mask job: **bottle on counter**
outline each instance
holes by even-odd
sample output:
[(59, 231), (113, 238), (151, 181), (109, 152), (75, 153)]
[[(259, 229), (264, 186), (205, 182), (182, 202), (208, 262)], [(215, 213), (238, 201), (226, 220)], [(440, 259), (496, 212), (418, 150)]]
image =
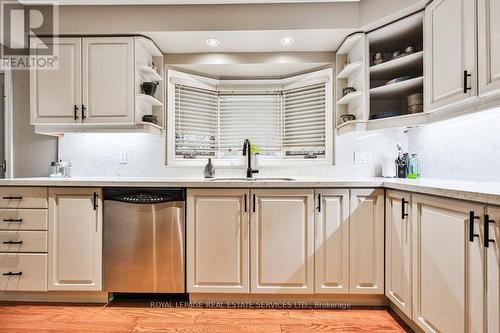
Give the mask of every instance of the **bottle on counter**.
[(414, 179), (416, 179), (420, 177), (421, 171), (420, 166), (420, 162), (416, 153), (413, 153), (408, 161), (407, 166), (407, 178)]
[(204, 170), (204, 177), (207, 178), (214, 178), (215, 174), (215, 168), (213, 164), (212, 163), (211, 158), (209, 158)]

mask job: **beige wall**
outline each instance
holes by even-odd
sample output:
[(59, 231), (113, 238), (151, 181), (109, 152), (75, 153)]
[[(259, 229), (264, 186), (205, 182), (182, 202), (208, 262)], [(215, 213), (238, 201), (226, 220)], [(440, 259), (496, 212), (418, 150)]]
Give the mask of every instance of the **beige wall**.
[(33, 128), (30, 124), (29, 74), (29, 71), (23, 71), (17, 70), (13, 72), (13, 157), (14, 161), (13, 172), (13, 177), (27, 177), (48, 176), (48, 171), (49, 163), (57, 159), (57, 138), (35, 134)]

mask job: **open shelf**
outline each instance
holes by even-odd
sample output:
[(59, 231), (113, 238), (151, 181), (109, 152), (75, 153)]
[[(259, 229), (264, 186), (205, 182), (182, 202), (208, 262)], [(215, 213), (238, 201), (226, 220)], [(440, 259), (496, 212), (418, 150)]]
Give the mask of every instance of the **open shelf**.
[(422, 90), (423, 84), (423, 76), (419, 77), (400, 82), (382, 86), (370, 89), (370, 99), (391, 99), (404, 98), (411, 94)]
[(356, 91), (347, 94), (344, 96), (339, 100), (337, 102), (338, 105), (344, 105), (348, 104), (361, 97), (362, 97), (362, 92), (360, 91)]
[(152, 67), (145, 65), (143, 65), (139, 67), (139, 69), (142, 75), (143, 81), (152, 81), (159, 82), (163, 81), (163, 79)]
[(365, 35), (362, 33), (357, 33), (355, 34), (347, 37), (345, 41), (342, 43), (341, 47), (337, 50), (337, 54), (347, 54), (363, 37)]
[(423, 51), (419, 51), (405, 56), (376, 65), (371, 66), (369, 70), (370, 72), (370, 79), (375, 80), (387, 79), (396, 77), (402, 73), (411, 74), (419, 72), (422, 73), (423, 61)]
[(408, 114), (397, 116), (378, 119), (369, 120), (366, 126), (368, 130), (373, 130), (386, 128), (408, 126), (415, 126), (425, 124), (428, 122), (428, 113), (416, 113), (414, 114)]
[(340, 72), (337, 76), (337, 79), (342, 79), (350, 77), (351, 75), (361, 68), (362, 68), (362, 63), (361, 61), (357, 61), (346, 65)]
[(152, 96), (144, 94), (138, 94), (137, 97), (141, 100), (153, 106), (163, 106), (163, 103), (162, 103), (158, 100)]

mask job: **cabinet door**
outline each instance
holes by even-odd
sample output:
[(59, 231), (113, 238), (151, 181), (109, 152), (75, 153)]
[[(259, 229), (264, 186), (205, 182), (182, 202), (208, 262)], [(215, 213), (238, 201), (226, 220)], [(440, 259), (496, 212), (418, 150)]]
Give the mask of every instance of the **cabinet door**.
[(314, 190), (256, 190), (251, 192), (252, 198), (251, 231), (251, 293), (313, 293), (314, 219)]
[(494, 91), (500, 92), (500, 9), (500, 0), (479, 0), (479, 9), (478, 13), (479, 21), (478, 42), (479, 50), (478, 54), (479, 72), (479, 88), (480, 96)]
[[(426, 7), (424, 23), (424, 39), (425, 65), (424, 69), (426, 110), (430, 111), (454, 103), (463, 101), (477, 95), (476, 46), (476, 6), (474, 0), (434, 0)], [(472, 75), (467, 80), (466, 85), (472, 89), (464, 91), (464, 71)]]
[[(81, 38), (58, 38), (54, 40), (55, 47), (58, 51), (57, 69), (36, 68), (30, 72), (30, 94), (31, 124), (69, 124), (80, 123), (81, 119), (80, 109), (81, 105)], [(36, 50), (38, 43), (36, 39), (31, 39), (31, 47)], [(50, 41), (42, 39), (46, 44)]]
[(387, 191), (386, 196), (386, 256), (385, 295), (405, 314), (411, 318), (411, 235), (410, 194), (405, 192), (391, 191)]
[(50, 222), (49, 229), (49, 290), (94, 290), (98, 291), (102, 289), (102, 206), (100, 198), (100, 190), (96, 188), (50, 188), (49, 193), (49, 218)]
[[(485, 222), (485, 228), (488, 228), (488, 239), (490, 240), (486, 248), (486, 265), (487, 269), (486, 288), (486, 305), (487, 329), (484, 331), (488, 333), (500, 332), (500, 243), (500, 207), (487, 207), (487, 213), (491, 222), (487, 224)], [(486, 236), (485, 238), (485, 245), (486, 243)]]
[(134, 92), (134, 46), (132, 37), (110, 37), (108, 38), (83, 38), (83, 103), (86, 107), (84, 123), (105, 123), (128, 124), (134, 123), (134, 103), (135, 99)]
[(315, 233), (315, 293), (341, 293), (345, 294), (349, 292), (349, 190), (331, 189), (316, 190), (317, 201), (316, 206)]
[(350, 208), (350, 292), (361, 294), (384, 294), (384, 190), (378, 189), (351, 189)]
[(249, 223), (248, 190), (240, 189), (196, 189), (188, 190), (187, 201), (187, 270), (188, 292), (198, 292), (249, 293)]
[[(484, 210), (483, 206), (460, 201), (439, 198), (421, 195), (412, 195), (413, 249), (413, 293), (413, 320), (426, 332), (452, 332), (456, 333), (477, 332), (483, 332), (484, 327), (483, 284), (484, 274), (483, 270), (482, 227), (481, 221)], [(470, 212), (481, 219), (474, 218), (471, 226), (470, 219)], [(470, 233), (479, 236), (474, 236), (470, 240)]]

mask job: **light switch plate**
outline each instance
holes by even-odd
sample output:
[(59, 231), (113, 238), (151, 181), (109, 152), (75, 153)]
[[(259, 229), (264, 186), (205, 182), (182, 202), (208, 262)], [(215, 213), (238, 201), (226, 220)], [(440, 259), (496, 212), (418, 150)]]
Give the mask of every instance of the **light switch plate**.
[(127, 164), (127, 151), (121, 151), (120, 154), (120, 164)]
[(354, 155), (354, 163), (357, 164), (367, 164), (371, 163), (371, 152), (355, 152)]

